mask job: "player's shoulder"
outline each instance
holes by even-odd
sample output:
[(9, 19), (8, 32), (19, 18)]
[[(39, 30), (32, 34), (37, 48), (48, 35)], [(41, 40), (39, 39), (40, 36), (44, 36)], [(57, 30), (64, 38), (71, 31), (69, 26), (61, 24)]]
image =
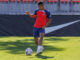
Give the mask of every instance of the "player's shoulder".
[(47, 10), (45, 10), (46, 13), (48, 18), (51, 18), (51, 13)]
[(46, 14), (49, 15), (50, 15), (50, 12), (47, 10), (45, 10)]
[(34, 11), (34, 14), (37, 15), (37, 12), (40, 10), (38, 9)]
[(36, 12), (40, 10), (38, 9), (36, 10), (34, 11)]
[(45, 9), (44, 11), (47, 13), (51, 13), (49, 11)]

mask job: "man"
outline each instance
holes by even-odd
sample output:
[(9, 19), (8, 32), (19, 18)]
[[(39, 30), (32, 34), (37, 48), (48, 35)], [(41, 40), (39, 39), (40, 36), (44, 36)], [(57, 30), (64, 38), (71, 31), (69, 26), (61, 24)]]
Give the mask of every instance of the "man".
[[(39, 2), (38, 5), (38, 7), (39, 9), (35, 11), (36, 12), (32, 15), (27, 11), (26, 10), (26, 14), (32, 18), (35, 18), (36, 16), (36, 21), (34, 25), (33, 33), (35, 42), (36, 43), (38, 47), (37, 48), (37, 53), (35, 54), (39, 54), (42, 53), (43, 49), (42, 43), (44, 35), (45, 35), (45, 27), (46, 27), (50, 24), (52, 19), (51, 18), (50, 12), (49, 12), (46, 10), (45, 10), (43, 2)], [(40, 40), (38, 40), (38, 37), (40, 37)]]

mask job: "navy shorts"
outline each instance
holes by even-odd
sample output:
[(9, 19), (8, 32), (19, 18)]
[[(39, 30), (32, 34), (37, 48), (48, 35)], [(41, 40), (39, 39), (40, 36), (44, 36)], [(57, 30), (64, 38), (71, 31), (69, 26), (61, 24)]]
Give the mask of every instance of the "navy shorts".
[(34, 28), (33, 31), (33, 36), (35, 37), (39, 37), (40, 32), (41, 33), (45, 33), (45, 29), (39, 28)]

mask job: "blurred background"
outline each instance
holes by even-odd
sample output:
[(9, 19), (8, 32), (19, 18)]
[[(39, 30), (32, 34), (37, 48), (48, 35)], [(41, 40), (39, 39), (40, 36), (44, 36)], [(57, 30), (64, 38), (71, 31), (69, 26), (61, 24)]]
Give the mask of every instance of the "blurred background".
[(22, 15), (26, 12), (24, 11), (28, 11), (33, 14), (36, 9), (38, 9), (37, 4), (39, 2), (44, 2), (45, 4), (45, 8), (50, 11), (52, 15), (80, 15), (80, 0), (0, 0), (0, 14), (9, 14), (13, 15), (11, 14), (16, 15), (20, 15), (18, 14)]
[[(80, 26), (79, 28), (80, 24), (80, 0), (0, 0), (0, 36), (33, 36), (33, 30), (34, 26), (33, 28), (36, 19), (33, 19), (26, 15), (25, 16), (25, 11), (29, 11), (32, 14), (34, 14), (34, 12), (37, 8), (38, 10), (38, 2), (44, 2), (45, 6), (45, 10), (46, 9), (51, 12), (52, 18), (52, 22), (50, 26), (48, 26), (53, 28), (49, 29), (47, 28), (46, 32), (48, 32), (48, 30), (52, 30), (53, 31), (45, 35), (48, 36), (80, 36)], [(69, 24), (71, 25), (66, 25)]]

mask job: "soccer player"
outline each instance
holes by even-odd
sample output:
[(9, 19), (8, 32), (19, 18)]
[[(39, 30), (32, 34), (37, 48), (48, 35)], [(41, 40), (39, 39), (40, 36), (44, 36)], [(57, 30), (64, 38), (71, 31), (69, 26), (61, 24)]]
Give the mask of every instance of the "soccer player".
[[(36, 18), (36, 21), (34, 25), (33, 34), (35, 42), (36, 43), (38, 47), (37, 46), (37, 50), (36, 54), (38, 54), (42, 53), (43, 49), (42, 43), (44, 35), (45, 35), (45, 27), (47, 27), (50, 23), (51, 25), (51, 21), (52, 21), (50, 12), (45, 9), (44, 7), (44, 3), (43, 2), (39, 2), (38, 5), (38, 7), (39, 9), (35, 11), (36, 12), (32, 15), (27, 11), (26, 10), (26, 14), (32, 18)], [(38, 40), (38, 37), (40, 37), (40, 40)]]

